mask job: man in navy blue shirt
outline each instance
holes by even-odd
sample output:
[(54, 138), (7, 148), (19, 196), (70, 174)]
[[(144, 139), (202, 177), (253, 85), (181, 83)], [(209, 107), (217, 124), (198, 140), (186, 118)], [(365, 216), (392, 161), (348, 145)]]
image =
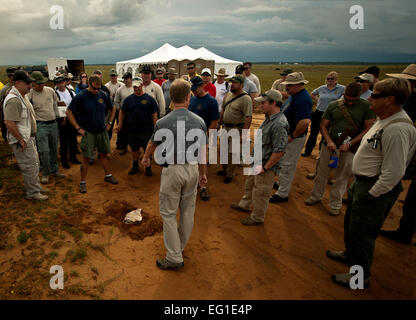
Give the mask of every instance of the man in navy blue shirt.
[[(118, 181), (114, 178), (110, 172), (108, 160), (106, 155), (110, 152), (110, 145), (108, 132), (114, 120), (116, 110), (113, 107), (108, 96), (101, 90), (101, 78), (97, 75), (92, 75), (89, 79), (89, 87), (74, 97), (69, 106), (66, 113), (69, 121), (82, 136), (81, 144), (81, 148), (83, 155), (81, 170), (81, 180), (79, 189), (81, 193), (86, 193), (86, 178), (90, 159), (94, 157), (94, 152), (97, 147), (100, 156), (100, 160), (105, 172), (105, 177), (104, 181), (113, 184), (118, 184)], [(106, 126), (106, 113), (111, 112), (110, 121)]]
[(279, 187), (276, 193), (270, 198), (270, 202), (275, 203), (284, 202), (288, 201), (288, 197), (296, 170), (297, 163), (300, 157), (302, 149), (306, 140), (307, 130), (311, 120), (311, 112), (313, 104), (312, 98), (304, 86), (308, 81), (304, 79), (303, 72), (295, 72), (288, 75), (282, 84), (286, 86), (287, 93), (291, 96), (290, 104), (285, 108), (284, 113), (289, 123), (290, 128), (287, 148), (285, 154), (280, 161), (281, 169), (278, 177)]
[[(128, 143), (132, 151), (133, 159), (133, 164), (131, 169), (129, 172), (130, 175), (136, 174), (139, 170), (138, 164), (140, 149), (141, 147), (145, 151), (149, 140), (154, 130), (154, 126), (158, 118), (158, 108), (156, 100), (152, 97), (144, 92), (143, 87), (143, 79), (139, 77), (133, 80), (132, 84), (134, 91), (134, 93), (125, 99), (122, 105), (119, 117), (119, 126), (115, 129), (119, 133), (123, 126), (127, 126)], [(145, 168), (146, 176), (151, 176), (152, 174), (151, 167), (149, 166)], [(129, 116), (126, 122), (124, 117), (127, 113)]]
[[(219, 121), (220, 117), (217, 100), (207, 93), (204, 88), (204, 84), (202, 78), (198, 76), (195, 77), (191, 78), (192, 85), (191, 89), (194, 95), (191, 99), (188, 109), (201, 117), (204, 121), (208, 130), (211, 129), (216, 129)], [(200, 195), (202, 200), (207, 201), (209, 198), (209, 196), (206, 185), (202, 185)]]

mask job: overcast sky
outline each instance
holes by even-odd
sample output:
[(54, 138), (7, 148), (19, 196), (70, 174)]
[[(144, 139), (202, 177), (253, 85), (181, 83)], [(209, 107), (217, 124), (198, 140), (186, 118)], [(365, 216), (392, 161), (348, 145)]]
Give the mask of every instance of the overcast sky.
[[(307, 1), (237, 0), (38, 0), (0, 0), (0, 64), (45, 64), (48, 57), (82, 58), (89, 64), (111, 63), (139, 57), (167, 43), (177, 46), (188, 45), (194, 48), (204, 47), (229, 59), (259, 61), (369, 61), (402, 62), (416, 61), (416, 7), (413, 0), (371, 0), (359, 1), (311, 0)], [(349, 28), (350, 6), (359, 4), (364, 8), (364, 30), (353, 30)], [(52, 5), (61, 5), (64, 10), (64, 30), (52, 30), (49, 25), (52, 14), (48, 11)]]

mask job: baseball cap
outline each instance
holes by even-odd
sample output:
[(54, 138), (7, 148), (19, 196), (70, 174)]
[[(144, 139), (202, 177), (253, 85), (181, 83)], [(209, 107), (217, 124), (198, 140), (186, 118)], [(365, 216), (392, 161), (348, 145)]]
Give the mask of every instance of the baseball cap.
[(373, 75), (372, 75), (368, 73), (364, 73), (359, 76), (356, 76), (355, 79), (357, 80), (361, 79), (360, 80), (366, 81), (371, 83), (374, 82), (374, 78)]
[(283, 76), (286, 75), (287, 75), (294, 72), (293, 71), (292, 69), (284, 69), (282, 73), (279, 74)]
[(167, 73), (169, 74), (173, 74), (176, 75), (177, 73), (175, 68), (169, 68)]
[(54, 78), (54, 82), (57, 83), (63, 81), (65, 81), (65, 78), (62, 76), (60, 75)]
[(245, 79), (241, 75), (237, 75), (231, 78), (231, 82), (235, 82), (244, 83)]
[(93, 74), (100, 75), (102, 75), (102, 71), (98, 69), (94, 71)]
[(48, 80), (47, 78), (43, 76), (43, 74), (39, 71), (33, 71), (31, 75), (31, 77), (34, 81), (35, 83), (39, 84), (43, 84), (47, 82)]
[(12, 76), (15, 72), (17, 69), (16, 67), (8, 67), (6, 70), (7, 76)]
[(122, 78), (124, 79), (128, 78), (132, 78), (132, 74), (130, 72), (126, 72), (126, 74), (125, 72)]
[(68, 79), (73, 79), (73, 74), (72, 73), (68, 73), (67, 76)]
[(201, 73), (201, 75), (207, 75), (211, 76), (211, 70), (208, 68), (204, 68)]
[(27, 83), (30, 83), (35, 81), (26, 71), (22, 70), (16, 70), (14, 73), (13, 77), (13, 81), (23, 81)]
[(145, 65), (144, 65), (141, 70), (140, 73), (149, 72), (151, 72), (152, 71), (150, 67), (151, 66)]
[(246, 70), (243, 65), (238, 65), (235, 70), (235, 74), (241, 74), (245, 71), (243, 70)]
[(270, 89), (264, 93), (259, 97), (254, 98), (255, 101), (258, 102), (262, 102), (268, 100), (273, 100), (277, 102), (282, 102), (283, 100), (282, 95), (279, 91), (274, 89)]
[(118, 76), (117, 71), (115, 69), (111, 69), (110, 72), (110, 76), (114, 76), (112, 75)]
[(376, 66), (371, 66), (360, 72), (359, 71), (360, 76), (362, 74), (368, 73), (373, 75), (373, 74), (377, 76), (378, 77), (380, 72), (380, 68)]
[(199, 86), (203, 85), (203, 82), (201, 77), (197, 76), (193, 77), (190, 80), (192, 84), (191, 89), (192, 91), (196, 90)]
[(143, 79), (140, 77), (135, 77), (132, 82), (132, 86), (134, 87), (134, 86), (138, 87), (143, 84)]

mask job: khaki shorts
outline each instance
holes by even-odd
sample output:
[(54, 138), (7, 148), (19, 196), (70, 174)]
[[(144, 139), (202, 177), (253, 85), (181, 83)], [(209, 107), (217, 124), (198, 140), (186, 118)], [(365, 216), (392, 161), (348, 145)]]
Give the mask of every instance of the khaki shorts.
[(95, 149), (97, 148), (99, 153), (106, 154), (110, 153), (110, 144), (108, 134), (106, 129), (101, 133), (96, 134), (90, 133), (85, 131), (85, 135), (82, 137), (80, 145), (82, 151), (83, 157), (88, 158), (93, 158)]

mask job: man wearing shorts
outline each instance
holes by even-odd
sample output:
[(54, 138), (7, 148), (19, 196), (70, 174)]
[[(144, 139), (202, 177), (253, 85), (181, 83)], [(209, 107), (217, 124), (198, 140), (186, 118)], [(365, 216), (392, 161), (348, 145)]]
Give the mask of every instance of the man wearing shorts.
[[(109, 98), (105, 93), (101, 91), (101, 78), (97, 75), (92, 75), (89, 79), (89, 87), (74, 97), (69, 106), (66, 112), (68, 119), (78, 133), (82, 134), (81, 147), (83, 157), (81, 171), (81, 180), (79, 189), (81, 193), (86, 193), (86, 178), (90, 159), (94, 157), (94, 150), (97, 148), (100, 155), (100, 160), (105, 172), (105, 177), (104, 181), (113, 184), (118, 184), (118, 181), (114, 178), (110, 172), (108, 160), (106, 156), (110, 151), (110, 145), (108, 133), (115, 116), (115, 109), (112, 105)], [(111, 110), (110, 122), (106, 126), (106, 112)]]

